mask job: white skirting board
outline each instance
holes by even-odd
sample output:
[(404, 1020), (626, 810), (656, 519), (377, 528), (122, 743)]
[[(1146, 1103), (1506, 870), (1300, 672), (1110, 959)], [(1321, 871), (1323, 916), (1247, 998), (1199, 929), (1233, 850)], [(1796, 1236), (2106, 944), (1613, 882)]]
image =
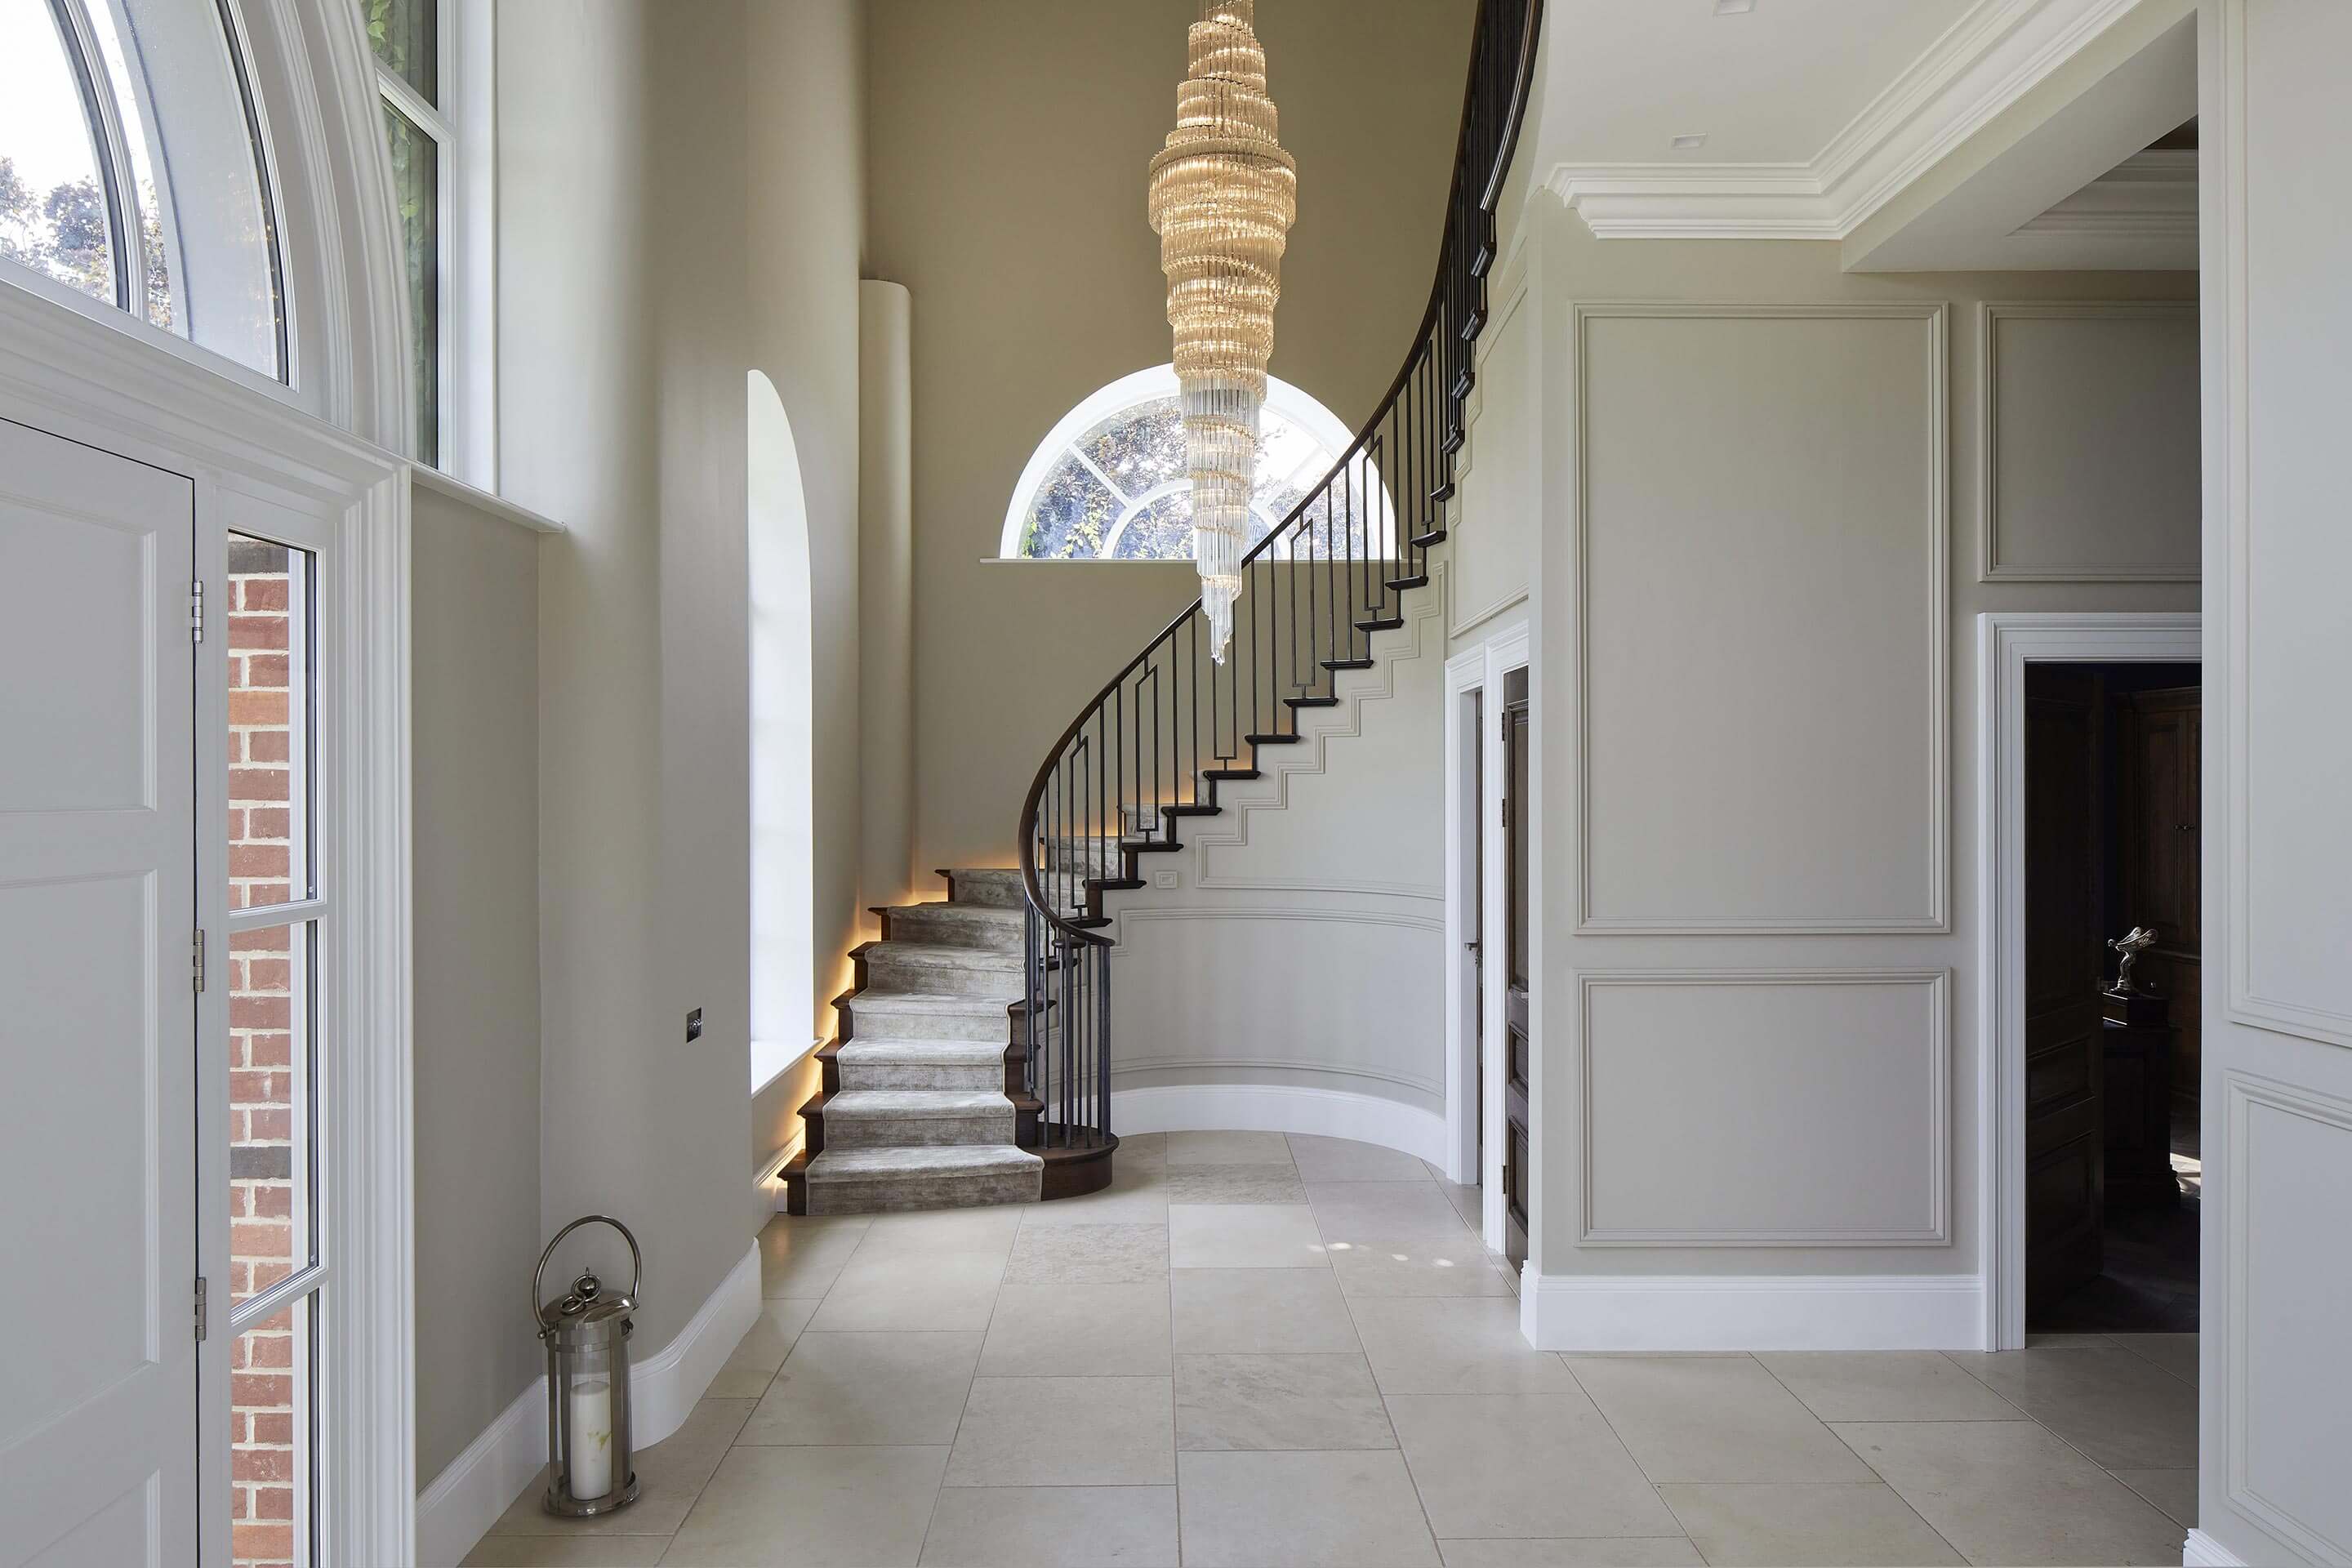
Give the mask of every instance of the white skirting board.
[(1529, 1276), (1522, 1280), (1521, 1324), (1524, 1336), (1538, 1350), (1571, 1352), (1982, 1349), (1983, 1345), (1982, 1282), (1974, 1276)]
[[(545, 1377), (539, 1377), (425, 1489), (418, 1498), (415, 1537), (419, 1568), (454, 1568), (539, 1474), (547, 1458)], [(669, 1344), (631, 1365), (632, 1447), (641, 1450), (676, 1433), (761, 1311), (761, 1265), (756, 1242)]]
[(2184, 1568), (2249, 1568), (2244, 1560), (2232, 1554), (2202, 1531), (2193, 1528), (2189, 1531), (2183, 1552)]
[(1274, 1085), (1182, 1085), (1111, 1090), (1111, 1130), (1118, 1134), (1193, 1131), (1268, 1131), (1342, 1138), (1385, 1146), (1443, 1166), (1447, 1126), (1442, 1115), (1380, 1096), (1349, 1091)]

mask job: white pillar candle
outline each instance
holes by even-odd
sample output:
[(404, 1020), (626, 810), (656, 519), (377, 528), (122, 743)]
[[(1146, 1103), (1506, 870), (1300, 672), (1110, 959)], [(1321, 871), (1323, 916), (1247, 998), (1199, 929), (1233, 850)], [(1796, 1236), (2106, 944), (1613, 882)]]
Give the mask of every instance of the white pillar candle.
[(613, 1426), (610, 1379), (600, 1377), (573, 1382), (570, 1394), (570, 1463), (567, 1479), (572, 1497), (583, 1501), (602, 1497), (612, 1489), (612, 1455)]

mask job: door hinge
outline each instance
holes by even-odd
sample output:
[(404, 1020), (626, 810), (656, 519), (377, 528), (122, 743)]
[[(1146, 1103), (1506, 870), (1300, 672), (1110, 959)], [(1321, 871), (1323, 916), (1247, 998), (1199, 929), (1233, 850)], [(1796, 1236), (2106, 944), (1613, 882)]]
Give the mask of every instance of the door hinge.
[(195, 932), (193, 947), (193, 984), (194, 991), (199, 994), (203, 993), (205, 987), (206, 949), (206, 933), (201, 927)]
[(191, 582), (190, 614), (190, 626), (193, 642), (202, 643), (204, 635), (204, 583), (200, 578)]
[(194, 1280), (193, 1298), (193, 1317), (194, 1337), (198, 1342), (207, 1339), (208, 1325), (207, 1315), (207, 1280), (203, 1277), (198, 1277)]

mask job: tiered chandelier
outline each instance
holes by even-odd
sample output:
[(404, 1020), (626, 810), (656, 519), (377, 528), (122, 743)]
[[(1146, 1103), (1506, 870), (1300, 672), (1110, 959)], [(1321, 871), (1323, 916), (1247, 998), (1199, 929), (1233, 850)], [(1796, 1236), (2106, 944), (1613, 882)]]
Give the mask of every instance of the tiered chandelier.
[(1254, 31), (1255, 0), (1202, 0), (1201, 20), (1189, 28), (1189, 74), (1179, 89), (1178, 124), (1150, 164), (1149, 216), (1161, 241), (1190, 472), (1194, 556), (1210, 626), (1213, 658), (1223, 664), (1231, 637), (1232, 606), (1239, 595), (1282, 257), (1296, 212), (1296, 161), (1279, 145), (1276, 106), (1266, 93), (1265, 57)]

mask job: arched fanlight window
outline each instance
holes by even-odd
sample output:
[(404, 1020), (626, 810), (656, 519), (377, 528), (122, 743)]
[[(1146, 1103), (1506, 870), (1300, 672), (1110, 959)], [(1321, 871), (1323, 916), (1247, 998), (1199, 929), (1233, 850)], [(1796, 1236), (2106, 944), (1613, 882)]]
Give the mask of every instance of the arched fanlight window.
[[(1014, 491), (1003, 534), (1002, 555), (1052, 560), (1182, 560), (1191, 558), (1190, 491), (1177, 378), (1171, 364), (1124, 376), (1091, 395), (1059, 420), (1033, 455)], [(1248, 543), (1253, 546), (1305, 500), (1350, 444), (1350, 432), (1322, 403), (1292, 384), (1269, 377)], [(1306, 534), (1276, 543), (1276, 553), (1320, 553), (1391, 554), (1388, 499), (1370, 464), (1359, 461), (1328, 508), (1319, 499), (1308, 510)]]
[(269, 167), (240, 26), (230, 0), (0, 0), (0, 274), (49, 294), (109, 305), (281, 382), (289, 376), (285, 294)]

